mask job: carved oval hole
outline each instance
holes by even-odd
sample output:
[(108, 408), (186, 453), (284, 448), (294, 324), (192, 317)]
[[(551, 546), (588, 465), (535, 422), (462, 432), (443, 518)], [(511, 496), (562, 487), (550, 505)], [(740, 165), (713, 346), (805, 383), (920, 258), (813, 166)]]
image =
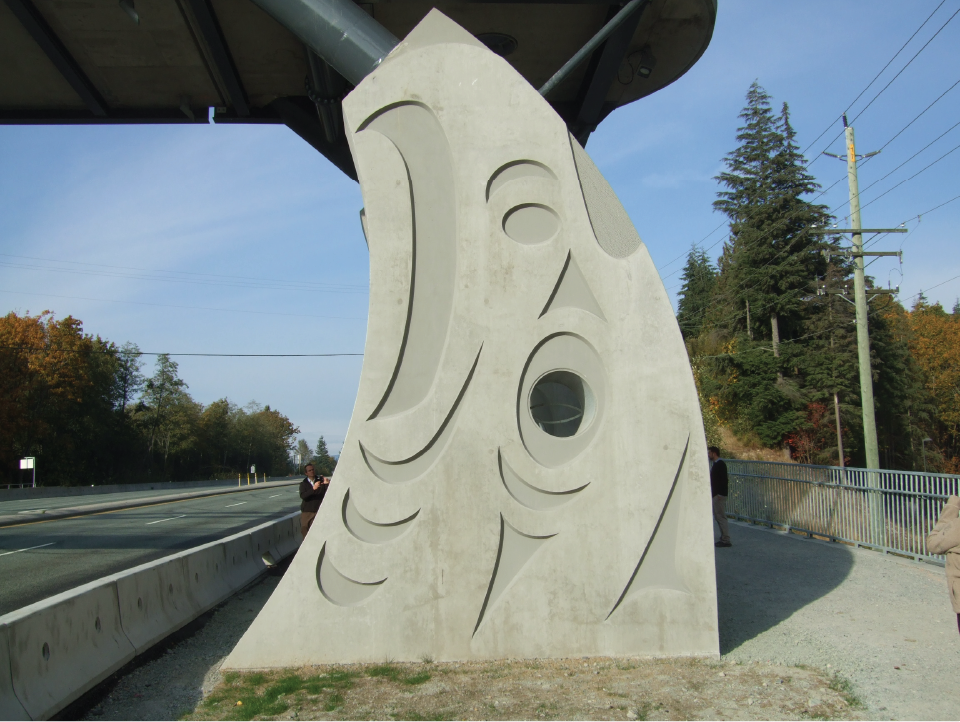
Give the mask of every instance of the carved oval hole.
[(546, 242), (555, 236), (560, 226), (560, 219), (554, 210), (544, 205), (538, 204), (523, 204), (510, 209), (505, 215), (503, 221), (504, 232), (513, 240), (521, 244), (530, 245)]
[(551, 436), (564, 438), (574, 436), (580, 429), (588, 427), (596, 408), (596, 402), (592, 391), (583, 378), (573, 372), (558, 370), (546, 374), (537, 381), (531, 390), (529, 398), (529, 407), (532, 418), (540, 429)]

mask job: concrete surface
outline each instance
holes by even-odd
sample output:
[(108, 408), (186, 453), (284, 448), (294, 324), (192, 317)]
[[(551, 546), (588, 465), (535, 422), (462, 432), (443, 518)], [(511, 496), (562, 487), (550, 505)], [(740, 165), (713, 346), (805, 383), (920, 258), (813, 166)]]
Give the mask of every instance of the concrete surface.
[(721, 652), (728, 659), (744, 662), (757, 660), (809, 665), (841, 675), (852, 682), (854, 692), (866, 703), (868, 719), (960, 720), (960, 695), (957, 691), (955, 671), (960, 668), (960, 640), (956, 617), (949, 603), (944, 568), (834, 543), (822, 542), (731, 521), (732, 548), (716, 550)]
[(0, 617), (0, 638), (9, 654), (9, 688), (0, 682), (0, 693), (16, 699), (0, 699), (0, 709), (10, 710), (18, 717), (17, 701), (32, 719), (48, 719), (160, 639), (177, 630), (258, 577), (267, 569), (266, 554), (278, 560), (294, 552), (300, 544), (298, 511), (237, 534), (101, 578)]
[(364, 224), (371, 256), (371, 298), (367, 342), (358, 398), (338, 468), (316, 522), (275, 595), (225, 663), (230, 669), (330, 662), (603, 655), (718, 655), (710, 500), (705, 442), (693, 377), (669, 300), (648, 253), (612, 190), (545, 100), (502, 59), (435, 10), (344, 101), (345, 122), (365, 201)]
[(101, 577), (253, 527), (279, 515), (297, 510), (300, 502), (296, 486), (268, 487), (237, 494), (191, 499), (59, 520), (26, 522), (0, 530), (0, 614), (4, 614)]

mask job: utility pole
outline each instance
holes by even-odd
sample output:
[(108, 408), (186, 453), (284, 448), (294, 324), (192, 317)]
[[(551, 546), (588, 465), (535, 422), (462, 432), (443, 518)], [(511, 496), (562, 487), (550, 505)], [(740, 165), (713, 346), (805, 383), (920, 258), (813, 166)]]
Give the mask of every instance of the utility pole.
[(845, 140), (846, 138), (850, 212), (850, 222), (853, 232), (851, 240), (854, 259), (854, 286), (860, 383), (862, 402), (862, 411), (866, 464), (868, 469), (880, 469), (878, 442), (876, 427), (868, 322), (868, 313), (865, 286), (860, 207), (854, 133), (854, 129), (848, 125), (844, 114)]
[[(868, 470), (878, 470), (880, 466), (875, 414), (868, 321), (867, 290), (865, 285), (864, 256), (899, 256), (899, 252), (864, 252), (862, 237), (864, 232), (906, 232), (906, 228), (892, 229), (862, 229), (861, 220), (854, 129), (848, 125), (845, 113), (843, 119), (847, 152), (845, 158), (831, 153), (823, 153), (847, 162), (849, 187), (850, 221), (851, 229), (816, 229), (814, 233), (827, 234), (851, 233), (851, 249), (842, 253), (854, 259), (854, 299), (857, 333), (858, 358), (866, 466)], [(869, 494), (869, 504), (873, 542), (881, 546), (886, 546), (884, 507), (878, 473), (867, 473), (867, 487), (877, 490)], [(817, 293), (836, 293), (846, 296), (846, 289), (830, 289), (822, 288)], [(870, 296), (882, 293), (895, 293), (899, 290), (871, 289)], [(835, 394), (838, 434), (840, 427), (838, 399)], [(878, 151), (861, 156), (867, 158), (876, 155)]]
[[(829, 153), (823, 154), (847, 161), (851, 229), (815, 229), (811, 232), (822, 234), (851, 234), (851, 250), (843, 253), (854, 258), (854, 301), (856, 317), (859, 374), (866, 463), (868, 469), (880, 469), (870, 351), (867, 298), (868, 292), (865, 285), (864, 256), (898, 256), (900, 252), (864, 252), (862, 237), (863, 232), (906, 232), (907, 228), (887, 229), (862, 229), (861, 219), (854, 131), (843, 115), (847, 153), (845, 157)], [(886, 289), (870, 289), (869, 296), (897, 292)], [(846, 289), (833, 290), (821, 289), (820, 293), (839, 293), (846, 296)], [(866, 158), (876, 155), (877, 151), (861, 157)]]

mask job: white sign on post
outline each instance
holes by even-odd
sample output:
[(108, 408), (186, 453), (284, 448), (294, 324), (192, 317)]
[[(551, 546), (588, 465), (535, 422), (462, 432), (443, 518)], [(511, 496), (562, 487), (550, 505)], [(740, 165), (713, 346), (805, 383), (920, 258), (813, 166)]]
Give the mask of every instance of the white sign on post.
[(20, 460), (20, 470), (28, 469), (32, 470), (32, 486), (35, 487), (36, 486), (35, 469), (35, 457), (25, 457)]
[(252, 465), (250, 471), (250, 473), (256, 473), (256, 469), (255, 465)]

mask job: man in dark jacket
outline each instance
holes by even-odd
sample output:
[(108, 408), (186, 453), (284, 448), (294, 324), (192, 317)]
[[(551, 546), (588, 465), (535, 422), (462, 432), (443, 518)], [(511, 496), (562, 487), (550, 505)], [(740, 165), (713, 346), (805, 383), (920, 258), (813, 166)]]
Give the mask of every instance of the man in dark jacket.
[(728, 473), (725, 463), (720, 457), (720, 449), (711, 445), (708, 449), (708, 457), (710, 461), (710, 477), (713, 512), (714, 518), (720, 529), (721, 536), (719, 541), (715, 542), (715, 547), (731, 547), (728, 522), (725, 511), (726, 500), (728, 493)]
[(325, 477), (317, 477), (313, 464), (309, 464), (305, 467), (306, 477), (299, 486), (299, 493), (302, 500), (301, 507), (301, 526), (302, 536), (305, 537), (315, 518), (329, 485), (329, 479)]

